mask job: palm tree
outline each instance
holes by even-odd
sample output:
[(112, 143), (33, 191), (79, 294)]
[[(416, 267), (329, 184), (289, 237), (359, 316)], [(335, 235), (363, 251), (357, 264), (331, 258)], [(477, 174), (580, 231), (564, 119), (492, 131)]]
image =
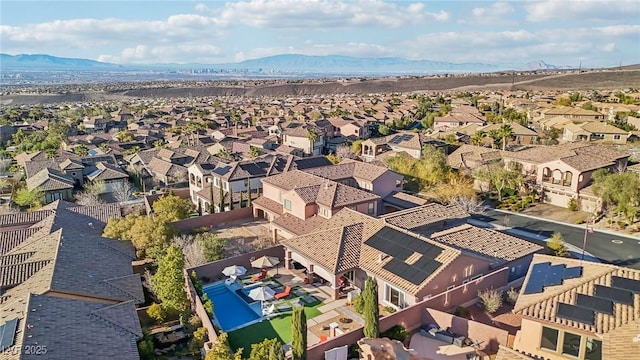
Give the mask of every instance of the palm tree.
[(74, 153), (80, 156), (87, 156), (88, 154), (88, 148), (84, 145), (81, 144), (81, 145), (76, 146), (74, 149)]
[(254, 158), (259, 156), (260, 154), (259, 150), (255, 147), (251, 146), (251, 147), (248, 154), (250, 156), (248, 157)]
[(503, 151), (506, 150), (507, 141), (513, 136), (513, 131), (512, 127), (508, 124), (504, 124), (497, 130), (497, 135), (501, 138), (502, 142), (502, 147)]
[(470, 139), (470, 143), (477, 146), (481, 145), (484, 139), (487, 135), (484, 131), (480, 130), (478, 131), (477, 131), (472, 135)]
[(308, 132), (307, 139), (309, 140), (310, 144), (310, 154), (313, 155), (314, 146), (317, 141), (318, 141), (320, 136), (316, 129), (312, 128), (310, 128), (306, 131)]

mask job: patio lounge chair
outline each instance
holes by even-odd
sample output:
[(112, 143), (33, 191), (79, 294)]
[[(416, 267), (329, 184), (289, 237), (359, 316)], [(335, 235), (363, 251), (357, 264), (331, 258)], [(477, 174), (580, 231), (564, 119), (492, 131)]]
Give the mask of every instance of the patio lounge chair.
[(275, 310), (275, 304), (272, 303), (270, 306), (266, 307), (263, 308), (262, 311), (263, 316), (267, 316), (273, 314)]
[(284, 290), (284, 291), (277, 294), (275, 296), (276, 299), (283, 299), (287, 297), (291, 294), (291, 286), (287, 285)]
[(255, 281), (259, 281), (265, 279), (267, 275), (267, 271), (266, 269), (262, 269), (260, 274), (255, 275), (252, 277), (252, 281), (257, 282)]

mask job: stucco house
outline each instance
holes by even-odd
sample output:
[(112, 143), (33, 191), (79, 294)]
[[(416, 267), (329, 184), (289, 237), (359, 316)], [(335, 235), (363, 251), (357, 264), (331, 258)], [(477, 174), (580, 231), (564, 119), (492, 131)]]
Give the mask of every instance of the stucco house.
[(262, 179), (263, 194), (252, 203), (254, 210), (254, 217), (266, 218), (270, 220), (274, 241), (280, 237), (287, 238), (307, 233), (334, 215), (341, 209), (346, 207), (366, 214), (377, 215), (380, 201), (380, 196), (370, 192), (346, 185), (299, 170), (295, 170)]
[(570, 200), (574, 199), (583, 211), (592, 212), (599, 210), (601, 203), (600, 199), (587, 189), (591, 182), (592, 175), (596, 170), (604, 168), (613, 170), (625, 168), (630, 154), (600, 145), (578, 142), (546, 147), (534, 147), (520, 151), (503, 153), (503, 159), (505, 163), (516, 162), (522, 165), (523, 173), (535, 177), (537, 183), (543, 187), (545, 202), (558, 206), (567, 207)]
[(618, 144), (625, 144), (629, 136), (628, 132), (603, 122), (587, 122), (579, 124), (573, 123), (564, 125), (562, 140), (567, 141), (594, 141)]
[(565, 359), (606, 360), (635, 359), (640, 353), (640, 271), (612, 265), (544, 255), (535, 255), (525, 279), (513, 312), (522, 317), (521, 328), (517, 333), (513, 345), (515, 350), (532, 357), (556, 360)]
[[(329, 284), (333, 291), (334, 299), (343, 295), (340, 290), (345, 278), (353, 287), (362, 289), (367, 277), (375, 277), (378, 282), (380, 304), (399, 309), (409, 306), (459, 285), (472, 281), (511, 261), (523, 259), (520, 265), (526, 269), (532, 253), (539, 251), (542, 247), (506, 235), (507, 241), (497, 237), (493, 230), (475, 228), (467, 224), (434, 232), (427, 237), (415, 229), (439, 229), (447, 214), (459, 217), (459, 211), (431, 204), (424, 206), (437, 215), (432, 218), (425, 218), (426, 211), (409, 212), (390, 218), (377, 219), (348, 208), (343, 209), (315, 228), (313, 232), (281, 241), (285, 248), (285, 266), (292, 267), (294, 261), (306, 268), (309, 281), (318, 279)], [(422, 224), (410, 230), (406, 229), (416, 220)]]

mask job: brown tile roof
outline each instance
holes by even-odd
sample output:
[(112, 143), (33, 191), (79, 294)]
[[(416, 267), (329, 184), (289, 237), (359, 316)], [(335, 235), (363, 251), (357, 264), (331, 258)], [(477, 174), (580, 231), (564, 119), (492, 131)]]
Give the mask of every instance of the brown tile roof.
[(519, 259), (533, 253), (541, 251), (543, 247), (533, 243), (495, 230), (476, 227), (468, 224), (459, 226), (432, 234), (431, 239), (471, 253), (479, 255), (488, 259), (496, 266)]
[(578, 170), (584, 171), (605, 166), (613, 165), (616, 160), (628, 157), (629, 153), (616, 150), (600, 145), (581, 142), (575, 142), (549, 146), (537, 146), (516, 152), (507, 152), (503, 153), (504, 157), (518, 161), (523, 161), (540, 164), (557, 160), (563, 161)]
[(474, 145), (464, 144), (447, 156), (447, 161), (448, 165), (455, 169), (473, 169), (483, 164), (485, 164), (489, 161), (496, 160), (502, 158), (503, 153), (499, 150)]
[(454, 205), (443, 205), (436, 203), (428, 203), (424, 205), (391, 213), (381, 217), (385, 222), (408, 230), (414, 230), (448, 219), (465, 219), (470, 215), (463, 209)]
[(383, 198), (383, 202), (392, 205), (397, 206), (404, 209), (424, 205), (429, 201), (416, 196), (415, 196), (402, 192), (397, 191), (393, 191), (388, 195)]
[(373, 181), (385, 173), (390, 171), (388, 168), (369, 163), (347, 159), (339, 164), (304, 170), (308, 173), (328, 179), (336, 181), (342, 180), (350, 178)]
[[(292, 248), (336, 274), (359, 266), (379, 278), (403, 289), (411, 294), (415, 294), (421, 289), (435, 276), (460, 254), (460, 251), (389, 224), (380, 219), (376, 219), (348, 208), (344, 208), (320, 225), (311, 233), (282, 241), (283, 245)], [(441, 264), (419, 284), (415, 284), (401, 277), (386, 269), (385, 265), (394, 258), (387, 253), (383, 262), (378, 261), (381, 251), (367, 244), (367, 240), (377, 235), (382, 229), (390, 229), (401, 234), (405, 234), (414, 240), (426, 242), (442, 250), (435, 260)], [(402, 247), (402, 243), (398, 242), (396, 247)]]
[[(24, 223), (31, 222), (31, 228), (18, 230), (20, 242), (0, 255), (0, 287), (4, 291), (0, 297), (0, 323), (16, 317), (19, 321), (14, 347), (7, 352), (0, 353), (0, 358), (5, 359), (8, 353), (15, 354), (7, 358), (31, 358), (20, 352), (24, 345), (37, 344), (47, 344), (47, 358), (56, 359), (112, 358), (125, 359), (138, 359), (136, 342), (142, 335), (134, 304), (144, 302), (144, 296), (139, 275), (132, 273), (131, 261), (135, 258), (135, 251), (129, 242), (100, 237), (105, 220), (119, 214), (120, 209), (111, 205), (82, 208), (64, 201), (57, 201), (34, 213), (40, 216), (16, 217)], [(48, 296), (49, 292), (69, 294), (77, 298), (90, 297), (90, 301)]]
[(44, 168), (32, 177), (27, 178), (26, 183), (28, 189), (32, 190), (37, 188), (43, 191), (50, 191), (72, 189), (74, 188), (75, 181), (66, 175), (61, 173), (58, 171), (51, 168)]
[(297, 170), (267, 177), (262, 179), (262, 182), (270, 184), (287, 191), (298, 187), (302, 187), (314, 185), (320, 185), (327, 181), (326, 180), (303, 171), (299, 170)]
[(319, 225), (328, 220), (320, 216), (315, 216), (308, 218), (304, 220), (297, 217), (289, 213), (284, 213), (272, 222), (272, 225), (279, 227), (295, 236), (296, 235), (301, 235), (309, 233), (316, 229)]
[(252, 205), (257, 206), (258, 206), (271, 212), (280, 215), (282, 215), (283, 211), (283, 205), (275, 201), (263, 196), (261, 196), (256, 199), (252, 201)]
[(527, 355), (514, 350), (500, 344), (498, 352), (495, 357), (495, 360), (531, 360), (536, 359)]
[(561, 285), (547, 286), (539, 293), (524, 294), (522, 290), (513, 311), (525, 317), (558, 324), (597, 334), (606, 334), (620, 327), (624, 327), (628, 324), (635, 324), (636, 328), (640, 327), (640, 294), (634, 294), (632, 305), (614, 303), (613, 315), (596, 312), (594, 325), (587, 324), (562, 318), (556, 316), (556, 311), (559, 303), (575, 304), (577, 294), (594, 295), (594, 285), (611, 286), (613, 276), (640, 281), (640, 270), (599, 263), (585, 262), (574, 259), (556, 257), (545, 255), (535, 254), (522, 288), (524, 289), (530, 280), (534, 264), (549, 262), (551, 265), (564, 264), (568, 267), (582, 266), (582, 274), (579, 278), (565, 279)]
[(87, 178), (91, 181), (97, 180), (101, 180), (108, 181), (106, 180), (128, 179), (129, 175), (123, 170), (119, 167), (101, 162), (97, 162), (95, 166), (95, 170), (88, 174)]

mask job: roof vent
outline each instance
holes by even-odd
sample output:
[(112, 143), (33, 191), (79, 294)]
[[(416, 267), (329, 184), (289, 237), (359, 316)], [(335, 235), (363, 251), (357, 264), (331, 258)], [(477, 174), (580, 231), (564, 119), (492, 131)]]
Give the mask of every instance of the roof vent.
[(379, 253), (378, 256), (377, 263), (380, 264), (386, 259), (387, 255), (383, 253)]

